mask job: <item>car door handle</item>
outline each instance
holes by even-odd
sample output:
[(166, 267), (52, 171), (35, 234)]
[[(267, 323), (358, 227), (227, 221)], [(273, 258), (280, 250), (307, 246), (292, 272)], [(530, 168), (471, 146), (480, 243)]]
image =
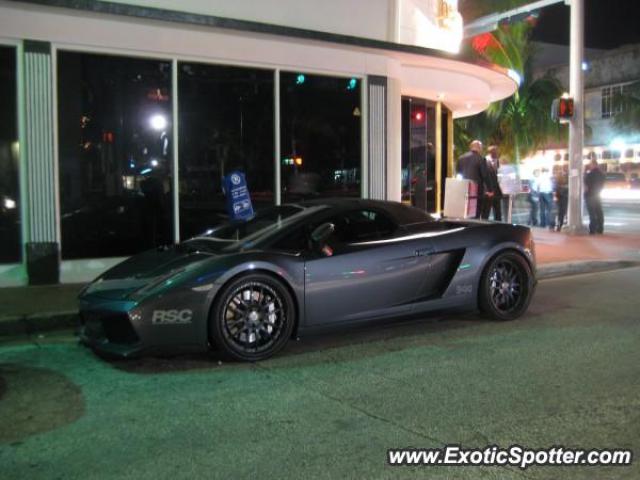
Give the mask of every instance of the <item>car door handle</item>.
[(433, 253), (433, 248), (427, 247), (428, 248), (416, 249), (415, 252), (415, 256), (425, 256), (429, 255)]

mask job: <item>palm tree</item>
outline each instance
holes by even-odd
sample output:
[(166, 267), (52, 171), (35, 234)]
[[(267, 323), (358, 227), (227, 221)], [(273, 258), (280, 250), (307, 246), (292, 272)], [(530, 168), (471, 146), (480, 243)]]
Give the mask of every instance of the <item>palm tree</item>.
[(470, 138), (478, 138), (499, 145), (504, 155), (512, 160), (518, 165), (522, 157), (545, 145), (552, 138), (560, 139), (566, 131), (559, 123), (551, 119), (551, 107), (553, 100), (561, 95), (562, 87), (554, 77), (547, 75), (535, 78), (532, 69), (532, 60), (535, 53), (529, 40), (532, 25), (526, 21), (503, 26), (497, 30), (474, 37), (468, 50), (481, 59), (498, 65), (518, 73), (521, 79), (519, 88), (512, 97), (490, 105), (487, 111), (477, 116), (457, 121), (457, 146), (465, 150)]

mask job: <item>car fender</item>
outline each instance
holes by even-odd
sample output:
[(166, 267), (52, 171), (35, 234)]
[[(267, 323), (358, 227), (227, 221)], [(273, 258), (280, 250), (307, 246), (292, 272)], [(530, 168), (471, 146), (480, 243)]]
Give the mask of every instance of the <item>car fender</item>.
[(532, 253), (519, 242), (511, 240), (507, 240), (499, 242), (487, 249), (485, 246), (475, 246), (467, 248), (456, 273), (444, 294), (442, 298), (457, 298), (462, 301), (463, 297), (468, 298), (468, 303), (476, 305), (481, 277), (490, 260), (501, 251), (512, 250), (521, 254), (527, 261), (532, 270), (535, 284), (535, 260)]

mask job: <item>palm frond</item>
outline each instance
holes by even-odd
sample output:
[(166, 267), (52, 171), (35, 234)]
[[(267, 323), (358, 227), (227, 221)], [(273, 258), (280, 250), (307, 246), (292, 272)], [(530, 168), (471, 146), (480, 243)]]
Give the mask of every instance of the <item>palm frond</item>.
[(540, 148), (550, 140), (561, 140), (566, 134), (566, 128), (552, 119), (550, 113), (553, 100), (561, 95), (562, 87), (556, 78), (546, 75), (535, 79), (532, 74), (532, 61), (534, 53), (529, 40), (532, 25), (523, 22), (500, 28), (492, 33), (477, 37), (474, 41), (473, 48), (478, 56), (501, 66), (515, 70), (520, 74), (523, 80), (517, 92), (510, 98), (494, 103), (482, 114), (457, 122), (456, 136), (461, 136), (461, 142), (455, 142), (459, 146), (471, 139), (478, 138), (488, 143), (498, 144), (505, 156), (516, 161)]

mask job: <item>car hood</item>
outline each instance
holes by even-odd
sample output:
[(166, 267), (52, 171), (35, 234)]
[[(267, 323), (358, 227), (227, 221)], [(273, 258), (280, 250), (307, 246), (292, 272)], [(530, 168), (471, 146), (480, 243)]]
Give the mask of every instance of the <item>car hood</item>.
[(80, 294), (80, 299), (98, 298), (112, 300), (126, 300), (134, 293), (144, 290), (149, 290), (183, 274), (197, 265), (216, 256), (211, 253), (177, 247), (174, 246), (155, 250), (150, 250), (134, 256), (111, 268), (87, 286)]

